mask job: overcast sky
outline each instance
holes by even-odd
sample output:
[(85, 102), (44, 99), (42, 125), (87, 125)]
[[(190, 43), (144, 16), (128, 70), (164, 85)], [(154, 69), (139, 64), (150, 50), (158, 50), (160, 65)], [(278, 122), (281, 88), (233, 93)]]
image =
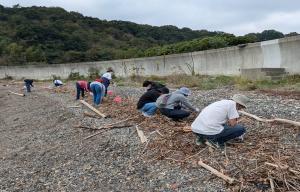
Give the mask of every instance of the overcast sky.
[(222, 31), (232, 33), (236, 35), (243, 35), (252, 32), (260, 32), (266, 29), (274, 29), (284, 33), (295, 32), (300, 33), (300, 0), (0, 0), (0, 4), (7, 7), (17, 4), (25, 7), (30, 6), (56, 6), (61, 7), (69, 11), (75, 11), (87, 16), (96, 17), (100, 19), (129, 21), (141, 24), (146, 24), (158, 26), (165, 25), (174, 25), (180, 28), (184, 27), (188, 27), (195, 30), (206, 29), (212, 31)]

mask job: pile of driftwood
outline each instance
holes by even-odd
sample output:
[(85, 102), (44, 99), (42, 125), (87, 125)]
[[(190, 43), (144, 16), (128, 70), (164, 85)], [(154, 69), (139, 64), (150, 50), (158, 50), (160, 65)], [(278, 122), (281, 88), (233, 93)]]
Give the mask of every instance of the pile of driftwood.
[(248, 115), (241, 117), (241, 123), (246, 125), (248, 132), (243, 142), (238, 141), (229, 143), (223, 151), (204, 145), (199, 147), (195, 143), (195, 137), (193, 133), (183, 128), (190, 125), (195, 118), (196, 114), (191, 115), (186, 121), (179, 122), (175, 122), (159, 114), (151, 118), (144, 118), (136, 109), (136, 101), (132, 98), (125, 98), (122, 103), (113, 103), (113, 100), (108, 98), (103, 103), (99, 110), (109, 112), (109, 117), (126, 121), (126, 127), (138, 125), (137, 132), (141, 131), (144, 133), (146, 140), (144, 140), (145, 145), (141, 155), (145, 160), (150, 161), (168, 160), (180, 164), (183, 168), (187, 168), (197, 166), (202, 167), (210, 171), (215, 176), (222, 178), (232, 190), (251, 190), (255, 189), (259, 190), (282, 191), (295, 191), (300, 190), (300, 151), (296, 137), (298, 133), (298, 122), (289, 123), (278, 119), (273, 120), (257, 119)]

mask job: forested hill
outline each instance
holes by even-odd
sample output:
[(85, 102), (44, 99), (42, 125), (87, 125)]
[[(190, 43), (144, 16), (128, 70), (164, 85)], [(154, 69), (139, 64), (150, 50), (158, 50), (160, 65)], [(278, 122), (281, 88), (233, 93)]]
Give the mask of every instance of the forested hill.
[(210, 32), (206, 30), (192, 30), (188, 28), (184, 28), (180, 29), (174, 26), (166, 26), (158, 27), (147, 25), (142, 25), (130, 22), (120, 21), (108, 21), (90, 17), (86, 17), (79, 13), (75, 12), (68, 12), (61, 8), (57, 7), (21, 7), (17, 5), (11, 8), (0, 5), (0, 65), (16, 65), (40, 63), (58, 63), (107, 60), (159, 55), (192, 51), (223, 47), (243, 43), (252, 42), (283, 37), (282, 33), (272, 30), (267, 31), (268, 35), (267, 39), (260, 34), (251, 34), (241, 37), (236, 37), (232, 35), (221, 32)]

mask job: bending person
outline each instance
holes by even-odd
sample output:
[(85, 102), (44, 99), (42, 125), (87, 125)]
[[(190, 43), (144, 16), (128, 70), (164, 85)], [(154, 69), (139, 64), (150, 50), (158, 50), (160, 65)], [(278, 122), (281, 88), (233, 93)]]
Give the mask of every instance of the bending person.
[(84, 97), (84, 92), (89, 92), (90, 90), (90, 86), (91, 82), (83, 81), (85, 80), (79, 80), (81, 81), (77, 81), (76, 84), (76, 99), (77, 101), (80, 97), (80, 93), (82, 97), (83, 99)]
[(194, 107), (188, 100), (187, 97), (192, 93), (189, 89), (185, 87), (181, 87), (181, 88), (177, 90), (169, 95), (162, 95), (161, 97), (167, 96), (166, 97), (168, 98), (164, 98), (161, 100), (164, 100), (165, 104), (161, 105), (158, 102), (162, 99), (158, 99), (157, 105), (160, 109), (160, 112), (164, 115), (176, 121), (185, 118), (189, 116), (191, 111), (199, 112), (199, 108)]
[(31, 87), (35, 87), (33, 85), (33, 80), (31, 79), (25, 79), (24, 81), (27, 91), (27, 92), (31, 92)]
[(101, 83), (97, 81), (93, 81), (90, 85), (90, 89), (93, 93), (93, 101), (95, 106), (98, 107), (102, 101), (103, 98), (105, 93), (105, 86)]
[(140, 98), (137, 104), (137, 109), (141, 111), (144, 116), (149, 117), (153, 116), (155, 113), (157, 109), (155, 102), (160, 95), (169, 93), (169, 89), (165, 87), (158, 89), (152, 89), (144, 93)]

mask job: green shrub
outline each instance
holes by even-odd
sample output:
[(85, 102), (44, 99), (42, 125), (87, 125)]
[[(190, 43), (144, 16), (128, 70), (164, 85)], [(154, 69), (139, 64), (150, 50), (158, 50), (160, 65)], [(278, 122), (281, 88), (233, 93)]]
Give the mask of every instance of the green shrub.
[(79, 72), (71, 72), (68, 77), (68, 80), (76, 80), (85, 79), (85, 78), (82, 74), (81, 76)]

